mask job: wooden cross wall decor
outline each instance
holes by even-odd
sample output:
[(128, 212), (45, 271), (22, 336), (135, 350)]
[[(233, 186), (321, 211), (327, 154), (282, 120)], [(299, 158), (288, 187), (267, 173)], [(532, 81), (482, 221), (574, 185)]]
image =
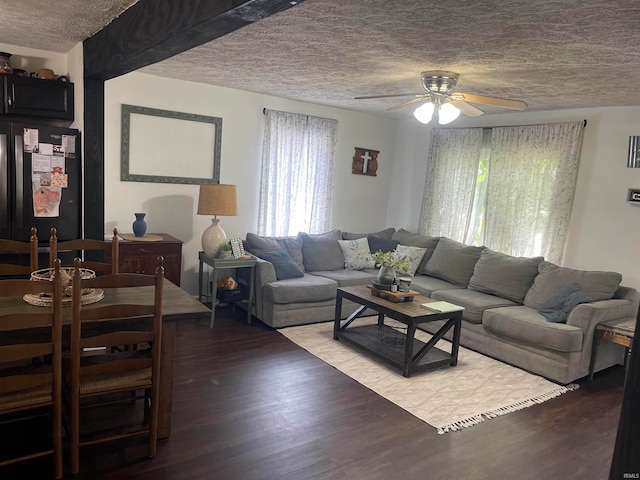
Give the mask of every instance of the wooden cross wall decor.
[(352, 174), (355, 174), (371, 176), (377, 176), (378, 163), (377, 159), (380, 152), (375, 150), (356, 147), (352, 165)]

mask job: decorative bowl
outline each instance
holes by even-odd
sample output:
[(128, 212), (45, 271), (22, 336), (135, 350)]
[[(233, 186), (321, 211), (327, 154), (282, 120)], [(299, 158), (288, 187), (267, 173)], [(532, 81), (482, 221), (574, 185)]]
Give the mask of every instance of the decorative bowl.
[(374, 280), (372, 280), (372, 285), (377, 289), (383, 291), (390, 291), (392, 285), (390, 284), (382, 284)]

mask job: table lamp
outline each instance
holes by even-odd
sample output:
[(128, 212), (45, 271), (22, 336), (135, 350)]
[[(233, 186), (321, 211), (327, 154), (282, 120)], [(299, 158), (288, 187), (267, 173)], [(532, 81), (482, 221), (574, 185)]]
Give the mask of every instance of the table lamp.
[(218, 257), (221, 244), (226, 243), (227, 239), (226, 234), (220, 226), (217, 216), (237, 216), (237, 196), (236, 185), (220, 184), (201, 184), (199, 191), (199, 197), (197, 214), (202, 215), (214, 215), (211, 225), (203, 232), (202, 239), (202, 248), (205, 255), (212, 257)]

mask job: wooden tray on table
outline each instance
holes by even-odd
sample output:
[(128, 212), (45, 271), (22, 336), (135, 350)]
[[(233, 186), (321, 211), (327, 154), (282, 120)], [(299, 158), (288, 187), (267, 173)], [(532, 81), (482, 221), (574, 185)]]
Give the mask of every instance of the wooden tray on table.
[(366, 286), (371, 290), (371, 294), (374, 296), (380, 297), (390, 301), (394, 303), (399, 303), (404, 302), (413, 301), (413, 297), (420, 295), (418, 292), (411, 290), (404, 292), (399, 291), (397, 292), (393, 292), (386, 290), (381, 290), (371, 285)]

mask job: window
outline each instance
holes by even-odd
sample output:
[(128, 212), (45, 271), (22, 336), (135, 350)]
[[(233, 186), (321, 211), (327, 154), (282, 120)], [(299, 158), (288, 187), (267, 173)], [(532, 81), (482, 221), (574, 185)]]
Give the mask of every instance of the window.
[(421, 229), (430, 235), (442, 235), (467, 244), (485, 245), (493, 250), (517, 256), (543, 256), (551, 262), (561, 263), (573, 200), (583, 135), (583, 122), (480, 129), (435, 129), (433, 133), (421, 220)]
[(334, 171), (334, 155), (337, 138), (337, 120), (271, 110), (265, 110), (265, 129), (263, 147), (258, 223), (258, 234), (274, 236), (295, 235), (299, 232), (318, 233), (329, 230), (331, 225)]

